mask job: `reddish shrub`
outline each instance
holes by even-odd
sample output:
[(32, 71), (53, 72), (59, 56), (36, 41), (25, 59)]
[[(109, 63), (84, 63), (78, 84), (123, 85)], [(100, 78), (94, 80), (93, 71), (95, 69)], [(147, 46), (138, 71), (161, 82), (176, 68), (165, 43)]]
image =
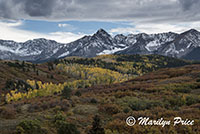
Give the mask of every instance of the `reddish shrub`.
[(8, 119), (12, 119), (16, 118), (16, 110), (12, 107), (2, 107), (4, 108), (0, 108), (0, 116), (3, 118)]
[(116, 114), (120, 112), (120, 108), (115, 104), (103, 104), (105, 105), (101, 105), (99, 108), (99, 111), (109, 114), (112, 114), (110, 115), (115, 114)]

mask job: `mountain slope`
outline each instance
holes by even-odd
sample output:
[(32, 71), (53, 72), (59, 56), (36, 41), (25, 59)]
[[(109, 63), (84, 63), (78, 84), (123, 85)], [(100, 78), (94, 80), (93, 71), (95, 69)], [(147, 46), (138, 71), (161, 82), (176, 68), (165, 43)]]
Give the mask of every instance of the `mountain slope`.
[(44, 39), (42, 38), (40, 39), (36, 39), (27, 41), (23, 43), (19, 43), (12, 41), (8, 41), (0, 40), (0, 59), (11, 60), (16, 60), (31, 61), (35, 61), (46, 60), (50, 59), (53, 55), (55, 53), (64, 45), (56, 42), (56, 41)]
[[(160, 48), (164, 46), (163, 45), (170, 42), (174, 40), (177, 35), (177, 34), (169, 32), (169, 33), (154, 34), (150, 34), (150, 35), (144, 33), (135, 35), (128, 35), (126, 40), (126, 44), (129, 44), (127, 43), (131, 42), (131, 45), (126, 49), (122, 51), (117, 52), (116, 54), (152, 54)], [(135, 41), (132, 41), (133, 40)]]
[[(198, 47), (200, 47), (200, 33), (196, 30), (192, 29), (181, 34), (171, 33), (173, 32), (154, 34), (147, 34), (143, 33), (137, 34), (130, 34), (126, 36), (121, 34), (117, 35), (113, 37), (104, 30), (100, 28), (96, 33), (91, 36), (86, 36), (73, 42), (66, 44), (59, 43), (53, 40), (41, 39), (30, 40), (26, 42), (22, 43), (18, 43), (13, 41), (0, 40), (0, 59), (9, 60), (21, 60), (35, 62), (43, 62), (71, 56), (88, 57), (94, 57), (98, 55), (107, 54), (142, 54), (140, 55), (149, 54), (155, 54), (174, 57), (180, 58), (184, 58), (188, 54)], [(198, 58), (194, 56), (193, 60)]]
[(162, 54), (163, 55), (176, 57), (180, 58), (183, 57), (189, 53), (196, 48), (200, 46), (200, 33), (197, 31), (193, 29), (190, 30), (185, 32), (177, 36), (176, 37), (173, 41), (173, 42), (170, 43), (161, 48), (158, 52), (158, 54)]
[(200, 61), (200, 54), (199, 56), (200, 52), (200, 47), (194, 49), (193, 50), (184, 56), (183, 58), (189, 60), (195, 60)]

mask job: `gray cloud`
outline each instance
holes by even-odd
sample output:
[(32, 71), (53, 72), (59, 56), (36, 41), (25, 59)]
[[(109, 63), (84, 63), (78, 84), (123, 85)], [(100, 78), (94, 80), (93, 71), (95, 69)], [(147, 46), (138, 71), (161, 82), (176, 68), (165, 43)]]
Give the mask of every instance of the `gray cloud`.
[(0, 17), (3, 18), (9, 19), (18, 18), (16, 17), (14, 16), (19, 13), (20, 15), (20, 8), (19, 4), (16, 3), (11, 0), (0, 0)]
[(174, 21), (178, 22), (183, 21), (193, 21), (200, 20), (200, 15), (197, 14), (200, 4), (199, 0), (0, 0), (0, 18), (5, 19), (43, 19), (55, 21), (60, 20), (120, 20), (143, 21), (156, 22), (161, 21), (170, 22)]
[(27, 14), (34, 17), (41, 16), (48, 16), (52, 14), (50, 13), (52, 13), (55, 2), (55, 0), (24, 0), (25, 9), (24, 7), (24, 9)]
[(198, 6), (197, 9), (199, 9), (200, 4), (200, 0), (179, 0), (184, 10), (191, 10), (192, 8), (196, 8), (196, 6)]

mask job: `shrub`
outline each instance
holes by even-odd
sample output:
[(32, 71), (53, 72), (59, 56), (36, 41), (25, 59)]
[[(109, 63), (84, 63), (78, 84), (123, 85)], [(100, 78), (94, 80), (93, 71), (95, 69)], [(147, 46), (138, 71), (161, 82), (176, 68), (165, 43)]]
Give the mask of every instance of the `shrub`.
[(152, 100), (144, 99), (133, 97), (125, 97), (121, 98), (119, 101), (118, 99), (118, 104), (121, 105), (125, 107), (129, 107), (133, 110), (139, 111), (140, 110), (150, 109), (154, 107), (161, 106), (163, 105), (161, 102)]
[(181, 88), (183, 89), (177, 88), (179, 89), (175, 89), (174, 92), (179, 93), (190, 93), (192, 89), (188, 88)]
[(21, 122), (17, 125), (17, 134), (43, 134), (44, 132), (41, 127), (39, 123), (39, 121), (35, 120), (25, 120)]
[(200, 102), (200, 98), (197, 96), (193, 96), (195, 95), (191, 96), (187, 96), (186, 99), (186, 104), (189, 105), (195, 104)]
[(143, 133), (152, 134), (161, 134), (161, 133), (160, 129), (155, 127), (150, 127), (152, 128), (146, 128), (142, 129)]
[(113, 131), (109, 129), (106, 129), (105, 132), (105, 134), (118, 134), (120, 133), (116, 130), (113, 130)]
[(98, 112), (98, 108), (94, 105), (77, 105), (73, 110), (74, 113), (77, 114), (83, 115), (87, 115), (96, 114), (94, 113)]
[(115, 104), (103, 104), (105, 105), (101, 105), (99, 108), (99, 111), (104, 112), (108, 114), (112, 114), (110, 115), (115, 114), (116, 114), (120, 112), (120, 108)]
[(173, 89), (172, 90), (176, 93), (189, 93), (193, 90), (199, 88), (199, 84), (197, 83), (186, 83), (184, 84), (173, 84), (167, 88)]
[(128, 107), (127, 107), (123, 109), (124, 114), (125, 113), (129, 113), (130, 112), (130, 108)]
[(80, 134), (80, 133), (77, 129), (77, 128), (74, 124), (70, 124), (66, 122), (66, 117), (61, 113), (59, 113), (54, 116), (54, 120), (53, 121), (57, 129), (57, 133), (60, 134)]
[(179, 96), (175, 96), (168, 99), (168, 100), (171, 106), (173, 107), (177, 107), (178, 106), (179, 107), (185, 105), (186, 101), (185, 101), (184, 97)]
[(74, 124), (70, 124), (64, 121), (63, 122), (62, 121), (60, 125), (57, 129), (57, 133), (60, 134), (80, 134), (80, 133), (77, 128)]
[(62, 122), (66, 121), (66, 117), (61, 113), (60, 112), (58, 113), (54, 116), (53, 122), (57, 128), (58, 127), (60, 126)]
[(4, 108), (0, 108), (0, 116), (3, 118), (8, 119), (12, 119), (16, 118), (16, 110), (12, 107), (2, 107)]
[(94, 98), (93, 97), (90, 101), (91, 103), (96, 104), (97, 102), (98, 101)]
[(148, 109), (149, 105), (148, 107), (148, 102), (145, 102), (147, 101), (136, 99), (138, 100), (131, 101), (133, 102), (129, 104), (129, 107), (133, 110), (137, 110), (135, 111), (142, 110)]
[(82, 95), (80, 91), (76, 91), (75, 94), (76, 96), (80, 97)]
[(102, 128), (100, 122), (101, 124), (100, 118), (97, 114), (93, 119), (93, 122), (92, 127), (89, 131), (89, 134), (105, 134), (104, 128)]
[(179, 127), (177, 130), (177, 133), (180, 134), (195, 134), (195, 132), (193, 132), (192, 127), (188, 126), (181, 126), (183, 127)]
[(66, 86), (65, 86), (62, 92), (62, 96), (67, 99), (70, 99), (71, 98), (72, 90), (70, 87)]
[(196, 80), (196, 82), (200, 82), (200, 78)]

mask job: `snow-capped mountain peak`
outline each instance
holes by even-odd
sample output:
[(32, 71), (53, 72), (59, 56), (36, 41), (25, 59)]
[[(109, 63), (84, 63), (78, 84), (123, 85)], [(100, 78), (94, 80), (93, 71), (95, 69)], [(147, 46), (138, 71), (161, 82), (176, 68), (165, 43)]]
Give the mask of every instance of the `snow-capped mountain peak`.
[(103, 29), (99, 29), (94, 35), (106, 37), (111, 36)]
[(70, 56), (93, 57), (97, 55), (106, 54), (156, 54), (176, 57), (180, 58), (183, 57), (187, 57), (188, 53), (190, 56), (193, 50), (200, 47), (200, 34), (197, 30), (193, 29), (187, 31), (181, 34), (177, 34), (172, 32), (165, 33), (151, 34), (142, 33), (138, 34), (130, 34), (126, 36), (122, 34), (119, 34), (113, 37), (109, 34), (103, 29), (99, 29), (98, 31), (91, 36), (85, 36), (73, 42), (66, 44), (59, 43), (55, 41), (42, 38), (27, 41), (23, 43), (20, 43), (12, 41), (4, 40), (0, 40), (0, 59), (18, 60), (22, 60), (36, 62), (41, 62), (53, 59), (64, 58), (62, 57)]

